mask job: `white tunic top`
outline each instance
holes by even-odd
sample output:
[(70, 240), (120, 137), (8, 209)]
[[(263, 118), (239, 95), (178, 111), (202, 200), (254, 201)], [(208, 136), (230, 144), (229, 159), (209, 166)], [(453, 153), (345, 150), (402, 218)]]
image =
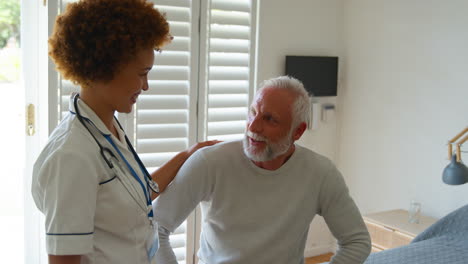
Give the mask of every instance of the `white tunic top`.
[[(32, 194), (38, 209), (45, 214), (46, 239), (47, 253), (53, 255), (82, 255), (81, 263), (149, 263), (146, 244), (154, 232), (148, 217), (149, 211), (143, 189), (131, 173), (125, 163), (121, 162), (120, 172), (117, 176), (106, 164), (99, 151), (100, 149), (88, 130), (81, 124), (76, 116), (72, 100), (70, 100), (70, 112), (52, 133), (47, 144), (35, 163), (33, 171)], [(124, 133), (114, 121), (120, 139), (114, 137), (94, 112), (80, 99), (78, 105), (80, 112), (88, 126), (94, 130), (100, 143), (111, 150), (122, 161), (114, 147), (103, 137), (108, 135), (147, 188), (143, 172), (125, 142)]]

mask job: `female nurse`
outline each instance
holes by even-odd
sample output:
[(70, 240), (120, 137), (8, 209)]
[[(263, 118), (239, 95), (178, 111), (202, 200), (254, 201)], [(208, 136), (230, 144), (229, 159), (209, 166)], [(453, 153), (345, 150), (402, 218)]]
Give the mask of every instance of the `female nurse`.
[(49, 40), (51, 56), (63, 78), (70, 80), (81, 87), (80, 93), (72, 96), (68, 114), (53, 132), (34, 166), (33, 173), (32, 193), (37, 207), (45, 214), (46, 244), (50, 264), (95, 263), (129, 264), (156, 263), (153, 257), (158, 247), (157, 230), (153, 217), (157, 212), (153, 212), (151, 202), (172, 180), (180, 167), (191, 154), (201, 147), (212, 145), (218, 141), (199, 143), (178, 154), (155, 172), (149, 174), (131, 145), (118, 121), (114, 116), (115, 112), (130, 113), (140, 93), (148, 90), (148, 73), (153, 66), (154, 52), (172, 39), (166, 19), (148, 0), (83, 0), (68, 4), (66, 11), (57, 18), (53, 33)]

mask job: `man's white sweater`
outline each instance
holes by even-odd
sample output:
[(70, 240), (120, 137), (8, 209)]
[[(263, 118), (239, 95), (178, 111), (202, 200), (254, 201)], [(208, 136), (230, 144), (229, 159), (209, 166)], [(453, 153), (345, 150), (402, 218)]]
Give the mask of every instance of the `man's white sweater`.
[(180, 170), (173, 182), (155, 202), (155, 217), (159, 224), (161, 245), (156, 257), (159, 264), (177, 263), (168, 242), (168, 229), (171, 233), (180, 225), (200, 202), (202, 211), (202, 229), (198, 254), (201, 263), (212, 264), (232, 263), (249, 264), (297, 264), (304, 263), (304, 250), (310, 223), (316, 214), (322, 215), (331, 231), (338, 241), (339, 248), (331, 263), (336, 264), (354, 264), (363, 263), (370, 251), (370, 238), (358, 209), (350, 196), (342, 176), (330, 160), (312, 151), (297, 145), (293, 154), (283, 166), (273, 171), (261, 169), (246, 157), (243, 151), (241, 140), (220, 144), (199, 150), (189, 158)]

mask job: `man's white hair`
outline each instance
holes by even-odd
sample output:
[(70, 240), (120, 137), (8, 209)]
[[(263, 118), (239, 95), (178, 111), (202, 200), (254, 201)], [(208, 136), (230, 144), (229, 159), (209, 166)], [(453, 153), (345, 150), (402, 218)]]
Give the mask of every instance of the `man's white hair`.
[(261, 83), (257, 93), (258, 94), (262, 89), (271, 87), (288, 90), (296, 95), (295, 101), (292, 110), (292, 129), (296, 129), (300, 123), (305, 122), (310, 129), (310, 101), (308, 92), (305, 89), (301, 81), (289, 76), (282, 76), (266, 80)]

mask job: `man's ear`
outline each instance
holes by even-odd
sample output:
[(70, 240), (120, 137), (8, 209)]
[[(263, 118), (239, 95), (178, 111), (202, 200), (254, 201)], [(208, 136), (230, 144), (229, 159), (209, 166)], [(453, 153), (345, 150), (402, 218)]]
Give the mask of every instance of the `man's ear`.
[(299, 140), (305, 131), (307, 127), (307, 124), (305, 122), (301, 122), (303, 123), (300, 123), (298, 127), (295, 130), (293, 134), (293, 137), (294, 141)]

